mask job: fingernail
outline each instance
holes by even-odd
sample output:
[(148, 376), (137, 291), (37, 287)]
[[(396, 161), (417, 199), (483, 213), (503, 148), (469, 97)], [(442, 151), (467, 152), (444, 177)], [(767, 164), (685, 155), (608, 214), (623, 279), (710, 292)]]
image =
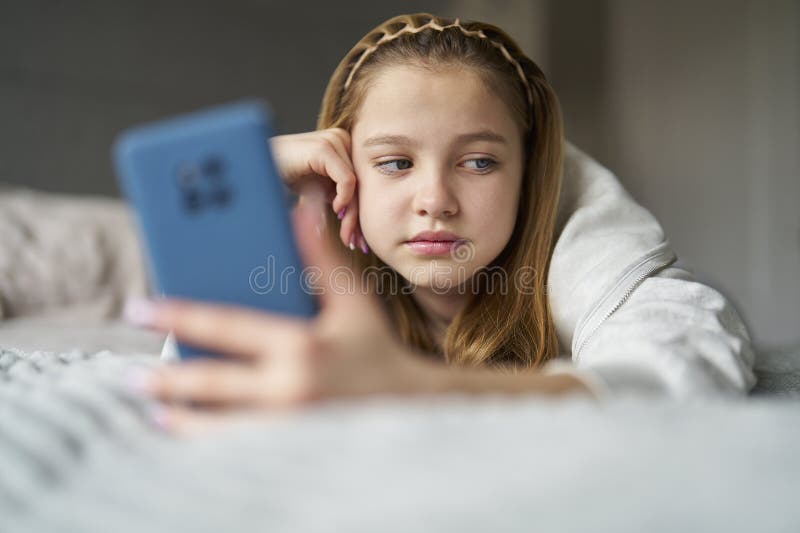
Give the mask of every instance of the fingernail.
[(154, 379), (152, 372), (148, 370), (140, 368), (134, 368), (127, 371), (125, 375), (125, 385), (131, 392), (142, 395), (147, 395), (152, 391)]
[(360, 241), (360, 245), (361, 249), (364, 254), (367, 254), (369, 250), (368, 249), (365, 239), (362, 235), (359, 239)]
[(344, 217), (347, 207), (343, 207), (337, 214), (337, 218), (340, 220)]
[(351, 251), (355, 250), (355, 246), (354, 242), (355, 236), (353, 235), (351, 235), (349, 243), (349, 247)]
[(155, 316), (156, 305), (150, 300), (142, 298), (131, 298), (126, 301), (123, 312), (124, 319), (136, 325), (142, 325), (144, 326), (153, 324)]

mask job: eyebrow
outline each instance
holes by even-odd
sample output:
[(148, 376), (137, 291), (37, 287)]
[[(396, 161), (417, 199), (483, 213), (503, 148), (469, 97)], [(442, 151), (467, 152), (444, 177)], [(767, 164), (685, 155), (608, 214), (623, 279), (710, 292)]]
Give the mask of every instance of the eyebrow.
[[(404, 135), (397, 135), (381, 134), (369, 138), (363, 142), (364, 147), (383, 145), (395, 145), (418, 146), (420, 143)], [(455, 138), (456, 143), (462, 143), (480, 141), (492, 142), (502, 144), (508, 144), (505, 137), (491, 130), (486, 129), (475, 132), (462, 134)]]

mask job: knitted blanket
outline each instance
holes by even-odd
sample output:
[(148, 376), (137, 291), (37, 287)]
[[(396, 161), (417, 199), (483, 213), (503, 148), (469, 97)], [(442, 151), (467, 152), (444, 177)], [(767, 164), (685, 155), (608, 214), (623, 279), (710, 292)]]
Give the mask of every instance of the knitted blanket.
[(232, 423), (220, 431), (184, 439), (166, 435), (148, 420), (151, 403), (125, 389), (122, 378), (132, 366), (158, 364), (152, 356), (118, 356), (110, 353), (0, 351), (0, 532), (67, 532), (370, 531), (748, 531), (797, 531), (800, 527), (800, 509), (795, 502), (800, 489), (800, 402), (772, 397), (680, 403), (632, 398), (599, 406), (581, 399), (561, 400), (450, 397), (434, 400), (381, 399), (368, 403), (331, 402), (291, 415)]

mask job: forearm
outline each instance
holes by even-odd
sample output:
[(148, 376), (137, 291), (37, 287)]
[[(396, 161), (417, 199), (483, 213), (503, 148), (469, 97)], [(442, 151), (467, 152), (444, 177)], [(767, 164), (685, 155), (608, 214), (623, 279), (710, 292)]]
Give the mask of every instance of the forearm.
[(577, 377), (567, 374), (559, 374), (549, 375), (536, 372), (509, 374), (486, 368), (477, 369), (452, 367), (424, 360), (423, 390), (435, 394), (446, 394), (461, 393), (473, 395), (490, 394), (499, 394), (516, 395), (533, 394), (545, 396), (580, 395), (596, 398), (589, 388)]

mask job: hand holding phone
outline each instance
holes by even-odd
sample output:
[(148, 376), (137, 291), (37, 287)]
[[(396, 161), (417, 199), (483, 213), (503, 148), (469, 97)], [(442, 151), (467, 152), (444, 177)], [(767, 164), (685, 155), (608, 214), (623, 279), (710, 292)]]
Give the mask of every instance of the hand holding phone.
[[(125, 195), (134, 207), (148, 254), (148, 269), (154, 288), (167, 297), (233, 304), (290, 315), (310, 318), (316, 314), (317, 303), (305, 282), (303, 268), (292, 235), (287, 192), (270, 153), (269, 142), (272, 132), (270, 113), (266, 104), (256, 100), (226, 105), (130, 129), (122, 133), (115, 142), (113, 153), (118, 178)], [(203, 353), (192, 347), (178, 344), (182, 359)]]

